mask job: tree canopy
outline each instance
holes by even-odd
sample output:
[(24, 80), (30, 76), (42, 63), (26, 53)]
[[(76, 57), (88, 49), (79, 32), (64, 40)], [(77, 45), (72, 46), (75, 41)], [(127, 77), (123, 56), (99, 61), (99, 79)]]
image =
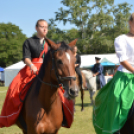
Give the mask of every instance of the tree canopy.
[(19, 27), (11, 23), (6, 24), (4, 23), (0, 23), (0, 66), (5, 67), (14, 63), (17, 62), (22, 59), (22, 47), (23, 43), (26, 38), (26, 35), (23, 34), (19, 28)]
[[(64, 25), (67, 22), (69, 22), (76, 25), (78, 29), (73, 29), (70, 31), (68, 30), (67, 32), (72, 32), (72, 35), (77, 35), (76, 37), (72, 36), (72, 37), (76, 38), (80, 38), (77, 44), (81, 53), (91, 54), (104, 53), (113, 53), (114, 51), (114, 40), (118, 35), (123, 34), (128, 32), (128, 21), (130, 14), (131, 6), (133, 5), (129, 5), (127, 2), (116, 5), (114, 5), (114, 0), (66, 0), (62, 0), (61, 3), (68, 8), (64, 9), (63, 8), (63, 7), (59, 8), (58, 12), (55, 12), (55, 21), (62, 21)], [(73, 34), (73, 32), (76, 32), (77, 30), (77, 34)], [(71, 33), (68, 34), (71, 35)]]

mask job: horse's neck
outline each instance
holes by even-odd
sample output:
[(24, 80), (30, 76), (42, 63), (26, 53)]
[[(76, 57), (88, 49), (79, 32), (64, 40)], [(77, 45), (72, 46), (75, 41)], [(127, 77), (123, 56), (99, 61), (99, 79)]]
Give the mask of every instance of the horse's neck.
[[(55, 103), (53, 102), (57, 101), (58, 97), (58, 89), (54, 87), (52, 87), (49, 85), (42, 83), (41, 84), (40, 88), (39, 91), (40, 89), (38, 96), (38, 97), (42, 104), (45, 108), (46, 109), (52, 108), (50, 107)], [(51, 70), (46, 70), (45, 75), (42, 81), (46, 82), (50, 84), (55, 84), (56, 85), (56, 83), (54, 83), (51, 79), (51, 73), (50, 75)]]
[(89, 70), (89, 71), (84, 70), (84, 74), (89, 78), (93, 77), (93, 75), (92, 71)]

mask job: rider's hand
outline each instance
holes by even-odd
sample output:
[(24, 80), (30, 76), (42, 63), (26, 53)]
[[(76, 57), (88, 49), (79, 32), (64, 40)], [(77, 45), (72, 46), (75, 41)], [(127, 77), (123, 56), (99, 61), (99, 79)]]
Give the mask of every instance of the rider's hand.
[(31, 70), (31, 72), (32, 70), (35, 75), (37, 71), (37, 68), (33, 63), (30, 68)]
[(93, 78), (94, 77), (97, 75), (93, 74)]
[(75, 68), (76, 67), (80, 64), (75, 64)]

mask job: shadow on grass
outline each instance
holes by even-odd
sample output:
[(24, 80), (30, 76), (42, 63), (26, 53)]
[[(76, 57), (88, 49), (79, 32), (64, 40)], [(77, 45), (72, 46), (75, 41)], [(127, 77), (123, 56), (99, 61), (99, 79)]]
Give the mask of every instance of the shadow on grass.
[(5, 85), (5, 83), (0, 81), (0, 87), (4, 87)]
[[(94, 106), (90, 103), (84, 103), (83, 106), (86, 107), (91, 107)], [(75, 106), (80, 106), (81, 108), (82, 104), (83, 103), (76, 103)]]

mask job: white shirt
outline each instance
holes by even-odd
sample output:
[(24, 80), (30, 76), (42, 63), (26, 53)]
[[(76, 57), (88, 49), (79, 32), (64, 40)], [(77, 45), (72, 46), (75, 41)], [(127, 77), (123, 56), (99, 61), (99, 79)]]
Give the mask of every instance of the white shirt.
[[(116, 38), (115, 37), (115, 41), (114, 44), (116, 53), (118, 58), (119, 58), (119, 62), (126, 61), (124, 60), (128, 61), (134, 68), (134, 38), (128, 37), (128, 36), (124, 34), (122, 35), (121, 35)], [(118, 71), (126, 72), (128, 73), (132, 73), (129, 71), (121, 65), (118, 67)]]

